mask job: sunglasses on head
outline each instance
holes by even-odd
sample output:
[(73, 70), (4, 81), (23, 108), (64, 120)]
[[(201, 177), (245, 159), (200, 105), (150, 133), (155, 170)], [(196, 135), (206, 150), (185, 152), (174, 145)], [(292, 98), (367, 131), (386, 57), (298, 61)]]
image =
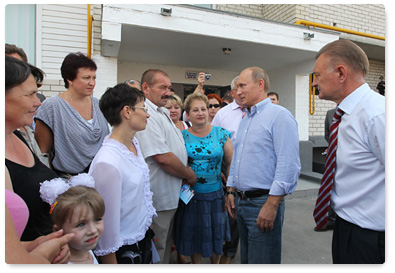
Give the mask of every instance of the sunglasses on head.
[(213, 108), (219, 108), (220, 106), (220, 104), (209, 104), (209, 108), (215, 107)]

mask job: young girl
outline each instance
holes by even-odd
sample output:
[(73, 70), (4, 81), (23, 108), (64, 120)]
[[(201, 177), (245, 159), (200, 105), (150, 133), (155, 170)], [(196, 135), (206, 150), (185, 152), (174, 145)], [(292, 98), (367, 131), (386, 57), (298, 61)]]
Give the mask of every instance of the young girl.
[(71, 257), (69, 263), (74, 264), (96, 264), (98, 263), (92, 251), (96, 246), (104, 230), (103, 218), (105, 210), (104, 202), (100, 195), (94, 188), (94, 179), (89, 175), (84, 173), (73, 177), (67, 182), (61, 178), (57, 178), (41, 183), (40, 193), (43, 200), (51, 205), (50, 214), (53, 224), (53, 228), (55, 231), (63, 229), (65, 234), (71, 233), (75, 234), (74, 238), (68, 243), (70, 250)]

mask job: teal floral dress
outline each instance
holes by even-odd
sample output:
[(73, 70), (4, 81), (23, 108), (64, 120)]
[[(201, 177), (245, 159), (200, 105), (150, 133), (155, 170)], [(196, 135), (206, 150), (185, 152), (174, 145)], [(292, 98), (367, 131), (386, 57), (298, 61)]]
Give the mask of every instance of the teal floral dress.
[(209, 134), (204, 137), (198, 137), (191, 134), (186, 130), (182, 131), (188, 156), (188, 163), (197, 176), (196, 183), (193, 188), (195, 195), (187, 205), (180, 201), (175, 222), (175, 231), (174, 236), (176, 248), (181, 255), (190, 256), (195, 253), (199, 253), (204, 257), (212, 257), (214, 253), (221, 256), (223, 243), (230, 240), (229, 232), (228, 219), (224, 211), (224, 193), (222, 188), (221, 171), (221, 166), (224, 153), (222, 148), (230, 136), (230, 132), (221, 127), (214, 126)]

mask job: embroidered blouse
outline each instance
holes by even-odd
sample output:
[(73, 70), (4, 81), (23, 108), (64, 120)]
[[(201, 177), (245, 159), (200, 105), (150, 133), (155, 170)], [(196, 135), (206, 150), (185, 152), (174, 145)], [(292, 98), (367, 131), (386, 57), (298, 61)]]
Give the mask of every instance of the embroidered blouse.
[(104, 227), (104, 232), (94, 252), (96, 255), (101, 256), (116, 252), (119, 248), (125, 245), (132, 245), (138, 242), (144, 238), (145, 234), (152, 222), (152, 219), (157, 216), (156, 211), (152, 203), (152, 193), (150, 189), (149, 174), (149, 169), (143, 158), (139, 144), (136, 138), (132, 139), (137, 151), (137, 156), (127, 149), (125, 145), (107, 136), (104, 141), (102, 146), (92, 162), (89, 172), (95, 179), (95, 187), (104, 200), (105, 204)]

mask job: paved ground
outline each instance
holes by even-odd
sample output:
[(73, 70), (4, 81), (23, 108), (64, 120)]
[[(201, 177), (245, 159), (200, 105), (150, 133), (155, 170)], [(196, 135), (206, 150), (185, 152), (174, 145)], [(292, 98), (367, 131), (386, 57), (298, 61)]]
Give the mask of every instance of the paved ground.
[[(285, 207), (285, 219), (283, 229), (283, 237), (282, 264), (332, 264), (331, 251), (331, 247), (332, 231), (318, 232), (314, 232), (314, 220), (312, 215), (319, 186), (318, 182), (312, 182), (304, 179), (300, 179), (296, 191), (290, 196), (286, 198)], [(236, 256), (232, 261), (232, 264), (240, 264), (239, 250)], [(173, 252), (171, 259), (171, 263), (176, 263), (176, 256)], [(202, 259), (202, 263), (209, 263), (209, 259)]]
[(332, 264), (331, 249), (332, 231), (320, 232), (314, 232), (314, 220), (312, 214), (315, 204), (316, 197), (311, 196), (311, 197), (300, 198), (288, 200), (286, 202), (286, 206), (285, 219), (283, 229), (283, 247), (282, 264)]

